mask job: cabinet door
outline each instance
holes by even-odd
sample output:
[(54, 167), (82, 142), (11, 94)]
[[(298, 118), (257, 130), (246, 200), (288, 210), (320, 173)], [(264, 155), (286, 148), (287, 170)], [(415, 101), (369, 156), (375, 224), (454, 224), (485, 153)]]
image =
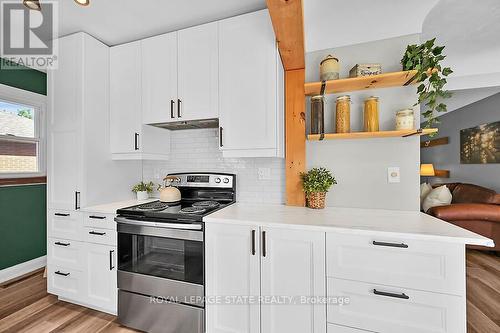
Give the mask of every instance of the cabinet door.
[(142, 85), (143, 123), (145, 124), (164, 123), (178, 120), (177, 109), (177, 32), (174, 32), (145, 39), (141, 41), (142, 55)]
[(277, 52), (274, 33), (267, 9), (256, 12), (227, 19), (219, 22), (219, 52), (220, 62), (219, 83), (220, 103), (221, 149), (225, 151), (238, 150), (262, 150), (261, 154), (252, 156), (266, 156), (272, 149), (276, 155), (277, 143)]
[(86, 258), (85, 273), (86, 299), (88, 304), (111, 313), (116, 313), (117, 305), (117, 279), (116, 256), (116, 247), (112, 246), (86, 243)]
[(218, 23), (214, 22), (208, 24), (202, 25), (179, 31), (178, 36), (178, 104), (178, 116), (180, 120), (191, 120), (217, 118), (218, 116), (218, 51)]
[(73, 35), (59, 39), (59, 68), (49, 72), (49, 92), (51, 103), (48, 114), (48, 157), (47, 161), (48, 185), (48, 207), (55, 209), (66, 209), (71, 210), (76, 208), (75, 198), (81, 178), (81, 153), (83, 148), (81, 140), (82, 104), (82, 96), (81, 92), (83, 83), (82, 78), (83, 73), (82, 58), (82, 52), (83, 44), (78, 35)]
[[(258, 227), (207, 223), (205, 232), (206, 238), (205, 244), (206, 248), (206, 294), (209, 300), (206, 304), (207, 332), (212, 333), (260, 333), (260, 317), (258, 300), (252, 303), (238, 304), (225, 296), (252, 296), (256, 298), (260, 295), (260, 267), (258, 233)], [(219, 302), (209, 302), (217, 297), (221, 297)]]
[(134, 42), (110, 48), (110, 55), (110, 135), (111, 149), (112, 153), (131, 153), (140, 151), (141, 119), (141, 53), (140, 42)]
[(315, 304), (315, 297), (326, 297), (325, 283), (325, 233), (319, 232), (263, 227), (261, 234), (262, 249), (261, 264), (261, 292), (264, 300), (268, 297), (291, 297), (284, 305), (274, 302), (268, 303), (264, 302), (261, 306), (262, 322), (262, 333), (286, 332), (291, 333), (326, 333), (326, 304)]

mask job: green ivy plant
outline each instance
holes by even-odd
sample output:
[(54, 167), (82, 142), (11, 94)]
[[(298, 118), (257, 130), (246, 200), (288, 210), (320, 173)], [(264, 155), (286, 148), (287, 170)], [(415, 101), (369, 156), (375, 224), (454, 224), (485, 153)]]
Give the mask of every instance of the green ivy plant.
[(425, 128), (430, 128), (434, 124), (439, 122), (436, 118), (437, 112), (445, 112), (447, 108), (446, 104), (441, 101), (452, 96), (452, 93), (443, 89), (447, 81), (445, 77), (454, 72), (448, 67), (443, 68), (440, 64), (446, 57), (443, 53), (445, 46), (439, 46), (435, 45), (435, 38), (418, 45), (408, 45), (401, 62), (403, 66), (403, 70), (417, 70), (415, 77), (416, 82), (420, 83), (417, 89), (419, 96), (418, 101), (414, 106), (419, 104), (424, 105), (422, 114), (426, 121)]
[(145, 191), (148, 193), (152, 193), (153, 191), (154, 183), (150, 181), (149, 183), (145, 183), (141, 181), (141, 182), (137, 184), (132, 188), (132, 192), (136, 193), (139, 192)]
[(335, 179), (329, 170), (322, 168), (314, 168), (305, 173), (301, 173), (301, 177), (304, 191), (307, 194), (315, 193), (328, 192), (331, 186), (337, 184)]

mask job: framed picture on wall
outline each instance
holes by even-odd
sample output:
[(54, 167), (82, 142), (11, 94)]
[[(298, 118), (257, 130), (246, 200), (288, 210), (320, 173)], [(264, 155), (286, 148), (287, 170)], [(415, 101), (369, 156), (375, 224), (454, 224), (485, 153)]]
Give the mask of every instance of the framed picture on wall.
[(477, 164), (500, 163), (500, 121), (480, 125), (470, 128), (460, 130), (460, 160), (461, 164)]

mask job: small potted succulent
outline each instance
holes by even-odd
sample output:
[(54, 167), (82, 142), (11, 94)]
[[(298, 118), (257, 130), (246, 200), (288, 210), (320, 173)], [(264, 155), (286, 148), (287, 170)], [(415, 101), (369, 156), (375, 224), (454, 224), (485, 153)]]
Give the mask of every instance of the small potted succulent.
[(330, 171), (325, 168), (314, 168), (305, 173), (301, 173), (301, 177), (304, 191), (306, 195), (306, 199), (307, 207), (315, 209), (321, 209), (325, 208), (325, 200), (326, 194), (332, 185), (338, 184)]
[(141, 201), (142, 200), (146, 200), (149, 198), (149, 194), (153, 192), (153, 188), (154, 186), (153, 182), (145, 183), (141, 181), (141, 182), (137, 184), (132, 188), (132, 192), (136, 193), (137, 197), (137, 200)]

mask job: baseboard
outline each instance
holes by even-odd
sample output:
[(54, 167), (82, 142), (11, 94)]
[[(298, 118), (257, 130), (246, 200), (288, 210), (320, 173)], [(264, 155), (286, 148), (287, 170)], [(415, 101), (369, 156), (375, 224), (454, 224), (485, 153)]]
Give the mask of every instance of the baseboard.
[(46, 266), (46, 256), (43, 256), (36, 258), (20, 264), (0, 270), (0, 283), (10, 280), (28, 273), (43, 267)]

